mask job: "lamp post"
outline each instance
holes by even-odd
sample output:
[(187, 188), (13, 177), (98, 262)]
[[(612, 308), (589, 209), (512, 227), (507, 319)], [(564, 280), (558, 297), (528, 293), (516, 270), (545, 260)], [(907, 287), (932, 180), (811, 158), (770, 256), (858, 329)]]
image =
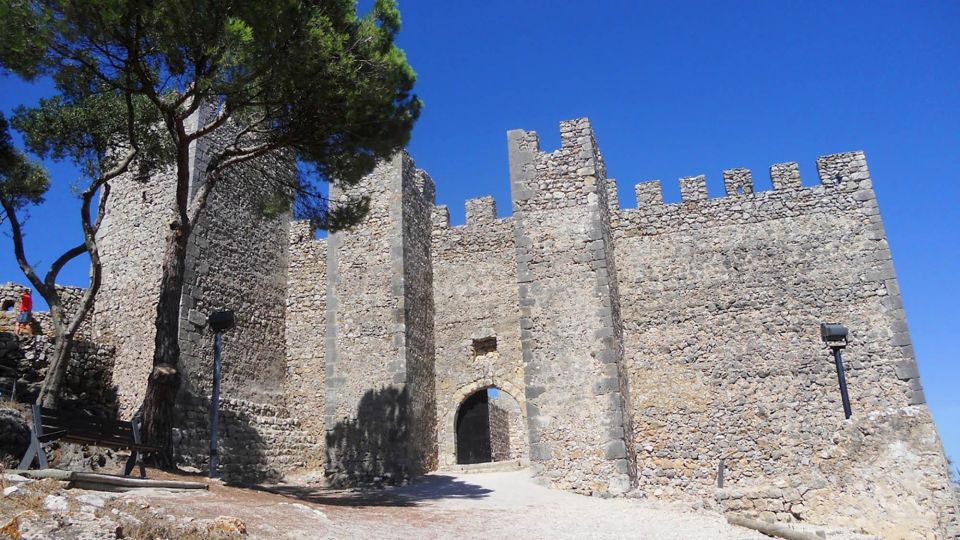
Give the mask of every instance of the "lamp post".
[(231, 310), (213, 312), (208, 318), (208, 324), (214, 332), (214, 354), (213, 377), (211, 404), (211, 434), (209, 468), (209, 477), (214, 479), (217, 475), (218, 439), (219, 401), (220, 393), (222, 336), (224, 332), (234, 326), (234, 315)]
[(845, 326), (838, 324), (827, 324), (825, 323), (821, 325), (821, 336), (825, 344), (831, 349), (834, 359), (836, 367), (842, 402), (846, 419), (850, 418), (852, 414), (845, 377), (842, 358), (842, 351), (847, 344), (847, 337), (848, 331)]

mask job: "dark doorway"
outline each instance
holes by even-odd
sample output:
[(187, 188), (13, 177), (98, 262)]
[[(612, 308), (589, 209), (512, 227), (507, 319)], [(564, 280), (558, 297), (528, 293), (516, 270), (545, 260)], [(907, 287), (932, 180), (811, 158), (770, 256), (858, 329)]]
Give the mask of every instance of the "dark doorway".
[(492, 461), (490, 429), (488, 389), (483, 389), (469, 396), (460, 406), (457, 413), (455, 428), (456, 436), (457, 464), (483, 463)]

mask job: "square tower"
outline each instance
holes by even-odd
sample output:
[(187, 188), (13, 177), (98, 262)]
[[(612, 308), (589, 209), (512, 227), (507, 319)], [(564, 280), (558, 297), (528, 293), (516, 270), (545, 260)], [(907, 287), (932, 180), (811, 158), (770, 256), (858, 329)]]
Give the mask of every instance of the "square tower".
[(325, 385), (326, 474), (334, 484), (393, 483), (435, 469), (437, 460), (434, 365), (432, 268), (430, 254), (431, 215), (434, 201), (434, 182), (404, 152), (381, 164), (357, 185), (331, 194), (332, 204), (344, 197), (370, 197), (370, 210), (364, 222), (349, 230), (333, 234), (328, 238)]
[(623, 366), (622, 331), (611, 233), (606, 173), (590, 124), (585, 118), (561, 123), (562, 148), (550, 153), (541, 152), (536, 134), (519, 130), (508, 132), (511, 185), (516, 226), (517, 273), (531, 463), (540, 479), (553, 486), (585, 493), (625, 493), (634, 484), (636, 475), (632, 451), (627, 380)]

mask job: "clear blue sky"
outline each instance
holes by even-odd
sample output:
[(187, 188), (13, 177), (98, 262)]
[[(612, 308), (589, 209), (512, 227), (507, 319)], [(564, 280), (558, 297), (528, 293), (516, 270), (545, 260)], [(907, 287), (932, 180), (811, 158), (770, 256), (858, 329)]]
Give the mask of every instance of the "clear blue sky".
[[(536, 129), (546, 149), (559, 145), (557, 122), (582, 115), (592, 119), (611, 176), (620, 179), (621, 205), (633, 205), (632, 185), (640, 180), (661, 178), (668, 202), (680, 199), (676, 177), (707, 173), (711, 195), (722, 194), (721, 170), (749, 166), (760, 189), (770, 188), (765, 172), (773, 162), (798, 161), (806, 183), (816, 182), (815, 158), (822, 154), (861, 149), (866, 152), (895, 260), (925, 389), (949, 454), (960, 460), (960, 371), (955, 354), (960, 316), (958, 235), (960, 220), (960, 2), (665, 2), (656, 7), (633, 1), (581, 2), (487, 0), (483, 2), (400, 0), (405, 27), (399, 41), (419, 75), (418, 90), (426, 105), (409, 147), (419, 166), (429, 171), (438, 184), (438, 202), (450, 205), (454, 224), (463, 222), (463, 201), (470, 197), (494, 194), (502, 216), (510, 212), (505, 130), (515, 128)], [(29, 223), (31, 259), (48, 264), (70, 239), (79, 239), (72, 216), (76, 207), (66, 186), (78, 176), (67, 166), (52, 170), (60, 185)], [(50, 88), (32, 87), (8, 78), (0, 80), (0, 109), (8, 113), (15, 104), (31, 102)], [(0, 281), (23, 279), (12, 260), (8, 239), (0, 237)], [(64, 282), (83, 285), (84, 267), (70, 267)]]

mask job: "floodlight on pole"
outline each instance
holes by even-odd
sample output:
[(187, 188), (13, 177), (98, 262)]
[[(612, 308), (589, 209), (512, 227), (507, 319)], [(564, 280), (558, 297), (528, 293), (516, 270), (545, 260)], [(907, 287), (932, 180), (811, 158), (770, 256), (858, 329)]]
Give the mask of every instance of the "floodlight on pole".
[(847, 344), (848, 329), (843, 325), (834, 323), (830, 324), (824, 322), (821, 326), (821, 336), (823, 341), (831, 350), (833, 355), (836, 368), (845, 418), (849, 419), (852, 414), (845, 377), (842, 356), (842, 351)]

